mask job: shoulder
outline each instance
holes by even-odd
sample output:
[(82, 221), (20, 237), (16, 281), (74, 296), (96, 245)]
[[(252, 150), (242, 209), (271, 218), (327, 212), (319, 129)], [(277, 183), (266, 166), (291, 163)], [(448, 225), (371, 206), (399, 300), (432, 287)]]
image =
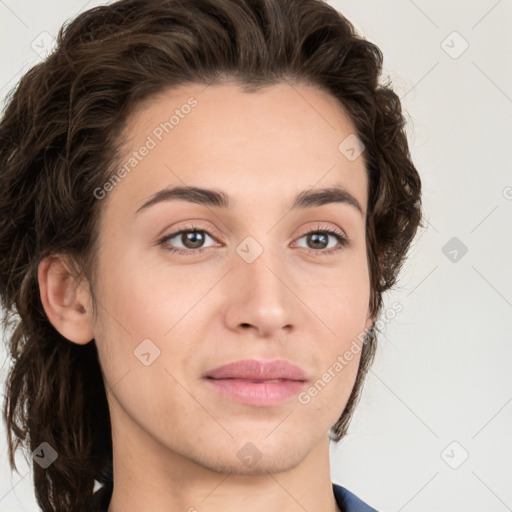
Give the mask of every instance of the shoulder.
[(341, 511), (346, 512), (378, 512), (377, 510), (371, 507), (345, 488), (337, 484), (333, 483), (333, 490), (337, 504)]

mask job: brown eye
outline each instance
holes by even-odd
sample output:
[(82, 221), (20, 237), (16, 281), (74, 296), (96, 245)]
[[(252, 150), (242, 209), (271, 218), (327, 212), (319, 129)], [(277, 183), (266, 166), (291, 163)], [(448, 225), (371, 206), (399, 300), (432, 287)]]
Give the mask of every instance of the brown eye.
[(194, 249), (198, 248), (204, 243), (205, 239), (204, 232), (198, 231), (182, 231), (180, 241), (187, 248)]
[(313, 232), (315, 233), (310, 233), (306, 236), (306, 240), (308, 244), (312, 244), (312, 248), (319, 249), (325, 249), (329, 242), (330, 235), (326, 233)]
[[(329, 228), (322, 229), (307, 232), (297, 240), (306, 239), (306, 247), (299, 246), (321, 254), (333, 252), (347, 245), (348, 245), (348, 240), (342, 232)], [(336, 242), (341, 247), (336, 247)]]
[(194, 228), (188, 228), (175, 232), (160, 239), (159, 243), (168, 251), (186, 255), (194, 255), (210, 248), (210, 246), (205, 247), (203, 246), (207, 238), (213, 239), (213, 237), (205, 230)]

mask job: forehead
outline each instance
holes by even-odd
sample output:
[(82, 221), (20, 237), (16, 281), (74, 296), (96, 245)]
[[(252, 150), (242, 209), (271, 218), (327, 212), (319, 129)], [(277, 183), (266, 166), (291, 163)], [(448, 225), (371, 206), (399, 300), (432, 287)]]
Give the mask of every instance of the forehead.
[(141, 103), (128, 120), (124, 134), (126, 142), (123, 161), (118, 162), (118, 168), (124, 168), (123, 177), (109, 194), (108, 202), (118, 211), (124, 207), (135, 211), (150, 196), (164, 187), (180, 185), (220, 189), (240, 195), (241, 203), (252, 198), (261, 201), (285, 201), (305, 189), (317, 186), (321, 187), (341, 184), (354, 195), (365, 210), (367, 180), (363, 153), (360, 158), (350, 160), (341, 152), (339, 146), (346, 138), (355, 136), (355, 127), (335, 98), (314, 86), (282, 83), (252, 92), (246, 92), (237, 84), (226, 83), (218, 85), (191, 84), (165, 91)]

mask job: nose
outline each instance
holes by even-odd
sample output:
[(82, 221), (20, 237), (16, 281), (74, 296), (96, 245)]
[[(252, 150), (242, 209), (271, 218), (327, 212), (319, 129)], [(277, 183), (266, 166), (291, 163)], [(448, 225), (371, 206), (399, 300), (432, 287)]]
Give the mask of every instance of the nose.
[(293, 276), (279, 256), (265, 249), (253, 262), (237, 255), (234, 259), (234, 267), (228, 275), (226, 285), (229, 289), (226, 294), (227, 300), (225, 311), (225, 323), (232, 330), (244, 331), (252, 330), (260, 337), (278, 337), (293, 330), (297, 325), (300, 315), (305, 315), (300, 301), (293, 292), (294, 285)]

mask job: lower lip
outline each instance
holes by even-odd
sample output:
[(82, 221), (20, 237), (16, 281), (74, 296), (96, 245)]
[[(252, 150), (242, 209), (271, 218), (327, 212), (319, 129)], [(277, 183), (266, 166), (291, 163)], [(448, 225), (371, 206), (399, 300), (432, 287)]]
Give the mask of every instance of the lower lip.
[(236, 401), (241, 403), (255, 405), (268, 406), (277, 404), (294, 395), (298, 394), (306, 383), (302, 381), (285, 380), (280, 382), (262, 382), (258, 383), (234, 379), (215, 379), (207, 378), (206, 380), (216, 389)]

